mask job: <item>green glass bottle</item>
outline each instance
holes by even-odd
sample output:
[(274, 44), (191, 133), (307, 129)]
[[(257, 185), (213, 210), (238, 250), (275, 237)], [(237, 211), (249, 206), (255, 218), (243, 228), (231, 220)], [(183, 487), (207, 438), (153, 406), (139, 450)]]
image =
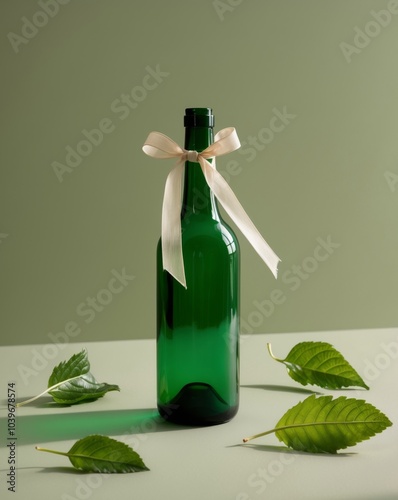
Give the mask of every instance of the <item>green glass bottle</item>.
[[(239, 402), (239, 340), (240, 258), (238, 241), (232, 230), (222, 219), (218, 210), (217, 202), (206, 182), (199, 163), (186, 161), (185, 165), (183, 203), (181, 214), (182, 245), (187, 288), (186, 289), (167, 272), (163, 270), (161, 244), (160, 240), (157, 249), (157, 387), (159, 412), (168, 421), (189, 425), (212, 425), (227, 422), (237, 413)], [(210, 108), (188, 108), (184, 117), (185, 133), (185, 149), (200, 152), (213, 143), (214, 117)]]

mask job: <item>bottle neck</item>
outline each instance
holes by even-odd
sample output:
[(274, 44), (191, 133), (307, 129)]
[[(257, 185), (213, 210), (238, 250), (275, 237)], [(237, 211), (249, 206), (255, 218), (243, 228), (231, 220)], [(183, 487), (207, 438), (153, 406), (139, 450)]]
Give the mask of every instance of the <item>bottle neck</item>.
[[(185, 219), (193, 214), (197, 214), (208, 215), (215, 220), (219, 220), (219, 215), (216, 200), (206, 181), (199, 163), (186, 161), (185, 166), (183, 197), (183, 202), (181, 214), (181, 218)], [(186, 150), (191, 150), (201, 152), (214, 142), (213, 127), (186, 127), (185, 136), (185, 142), (184, 146)]]

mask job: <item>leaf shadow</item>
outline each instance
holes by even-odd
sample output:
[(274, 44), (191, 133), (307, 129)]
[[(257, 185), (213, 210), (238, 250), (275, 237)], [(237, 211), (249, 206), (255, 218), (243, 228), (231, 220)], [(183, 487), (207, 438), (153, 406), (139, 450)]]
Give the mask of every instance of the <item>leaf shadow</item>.
[[(29, 403), (25, 406), (37, 407), (38, 408), (43, 408), (47, 407), (52, 403), (54, 402), (52, 397), (49, 395), (44, 395), (39, 398), (31, 403)], [(35, 396), (29, 396), (31, 397), (18, 398), (16, 399), (16, 403), (18, 404), (22, 403), (27, 400), (32, 398)]]
[(324, 394), (321, 392), (309, 389), (305, 389), (300, 387), (282, 385), (268, 384), (248, 384), (246, 385), (241, 385), (242, 388), (248, 388), (261, 389), (270, 391), (281, 392), (289, 392), (303, 394)]
[[(78, 473), (85, 474), (85, 472), (81, 470), (77, 469), (74, 469), (72, 465), (68, 466), (57, 466), (46, 468), (41, 467), (43, 466), (31, 466), (19, 467), (17, 468), (18, 472), (26, 470), (29, 471), (35, 471), (36, 473), (51, 472), (74, 473)], [(0, 469), (0, 473), (5, 472), (9, 472), (9, 469)]]
[[(114, 477), (120, 476), (120, 473), (103, 473), (105, 472), (98, 473), (90, 471), (84, 471), (80, 469), (76, 469), (72, 465), (68, 466), (59, 466), (43, 467), (36, 471), (38, 474), (59, 473), (73, 475), (78, 475), (82, 476), (96, 474), (105, 475), (109, 477), (115, 476)], [(144, 469), (139, 471), (135, 471), (134, 474), (142, 472), (147, 472)]]
[(329, 453), (316, 453), (312, 452), (298, 451), (288, 447), (280, 445), (256, 444), (251, 443), (247, 444), (242, 443), (234, 446), (238, 446), (252, 449), (258, 451), (266, 452), (283, 453), (290, 454), (307, 456), (326, 457), (348, 457), (357, 455), (359, 453), (353, 452)]
[(43, 468), (43, 467), (36, 471), (40, 474), (43, 473), (47, 474), (50, 473), (60, 473), (74, 475), (84, 475), (88, 473), (81, 470), (73, 468), (73, 466), (69, 465), (71, 466), (55, 466), (47, 467)]
[[(52, 397), (48, 395), (44, 395), (36, 400), (26, 404), (26, 406), (37, 408), (67, 408), (73, 406), (77, 406), (88, 403), (92, 403), (98, 400), (99, 398), (86, 399), (76, 402), (72, 404), (68, 403), (59, 403), (54, 401)], [(16, 403), (18, 404), (28, 400), (29, 398), (17, 398)]]

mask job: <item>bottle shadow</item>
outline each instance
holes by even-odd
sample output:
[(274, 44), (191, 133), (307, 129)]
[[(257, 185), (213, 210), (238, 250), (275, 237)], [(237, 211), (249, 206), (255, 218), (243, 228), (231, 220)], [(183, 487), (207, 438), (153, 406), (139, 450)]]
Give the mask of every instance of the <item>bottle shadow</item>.
[[(142, 409), (114, 410), (104, 411), (66, 412), (48, 415), (16, 415), (16, 429), (15, 433), (18, 445), (41, 444), (48, 442), (78, 439), (94, 434), (98, 434), (110, 436), (128, 436), (134, 434), (142, 434), (187, 429), (191, 427), (174, 424), (163, 419), (156, 408), (146, 408)], [(7, 428), (7, 417), (0, 417), (0, 428)], [(0, 448), (4, 448), (7, 442), (0, 443)]]

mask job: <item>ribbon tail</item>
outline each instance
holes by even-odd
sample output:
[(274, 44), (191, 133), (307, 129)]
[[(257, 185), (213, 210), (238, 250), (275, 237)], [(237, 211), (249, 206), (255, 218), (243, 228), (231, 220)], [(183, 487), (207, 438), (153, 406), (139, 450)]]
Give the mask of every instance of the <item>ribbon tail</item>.
[(251, 220), (228, 184), (219, 172), (214, 169), (209, 162), (200, 158), (200, 162), (206, 181), (216, 197), (228, 214), (262, 259), (270, 269), (275, 278), (277, 278), (277, 270), (278, 264), (281, 260), (275, 253), (261, 235)]
[(183, 286), (187, 289), (182, 250), (181, 219), (182, 187), (183, 165), (179, 164), (174, 169), (170, 171), (166, 181), (162, 210), (162, 226), (161, 230), (162, 244), (163, 269), (167, 271)]

